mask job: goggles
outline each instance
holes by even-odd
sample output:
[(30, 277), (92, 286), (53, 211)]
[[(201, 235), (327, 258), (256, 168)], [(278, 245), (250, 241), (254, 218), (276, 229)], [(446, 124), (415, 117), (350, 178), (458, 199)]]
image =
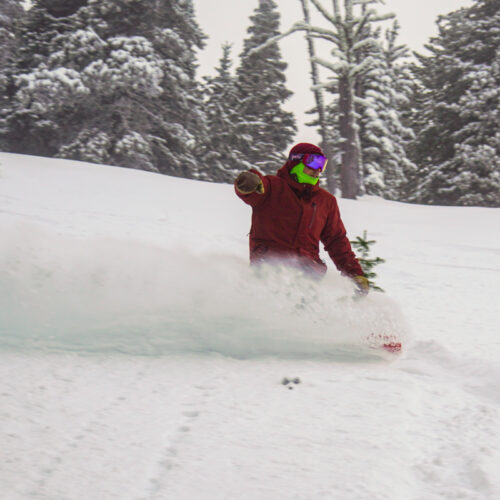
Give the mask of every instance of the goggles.
[(315, 170), (319, 170), (321, 173), (325, 168), (328, 160), (324, 155), (308, 153), (304, 155), (300, 154), (291, 155), (289, 160), (301, 160), (304, 165), (311, 169)]

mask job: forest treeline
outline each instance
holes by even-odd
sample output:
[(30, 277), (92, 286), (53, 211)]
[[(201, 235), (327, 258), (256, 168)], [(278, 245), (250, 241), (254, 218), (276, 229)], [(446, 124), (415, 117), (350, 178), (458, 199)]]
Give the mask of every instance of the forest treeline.
[[(306, 36), (314, 101), (310, 126), (318, 128), (322, 147), (330, 159), (326, 175), (328, 189), (350, 199), (367, 193), (394, 200), (443, 205), (500, 206), (500, 146), (499, 111), (500, 65), (500, 4), (495, 0), (474, 0), (473, 4), (437, 18), (438, 34), (428, 41), (426, 54), (412, 54), (398, 39), (400, 28), (394, 16), (377, 12), (378, 0), (298, 0), (304, 16), (282, 32), (278, 7), (273, 0), (257, 0), (246, 33), (242, 33), (243, 49), (234, 62), (230, 46), (224, 44), (214, 76), (200, 78), (197, 74), (197, 54), (207, 38), (197, 21), (193, 0), (34, 0), (27, 10), (20, 0), (3, 0), (0, 6), (0, 150), (10, 152), (70, 159), (142, 169), (177, 176), (216, 182), (232, 182), (237, 172), (254, 166), (269, 174), (281, 165), (297, 134), (295, 116), (283, 106), (292, 93), (287, 87), (285, 75), (286, 65), (279, 48), (279, 40), (286, 36)], [(312, 9), (324, 21), (318, 26), (310, 22)]]

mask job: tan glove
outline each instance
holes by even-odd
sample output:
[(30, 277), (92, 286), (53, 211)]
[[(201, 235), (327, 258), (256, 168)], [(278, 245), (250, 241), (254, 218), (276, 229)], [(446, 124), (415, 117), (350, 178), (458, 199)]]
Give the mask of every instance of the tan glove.
[(261, 178), (256, 174), (252, 172), (246, 171), (239, 174), (235, 181), (236, 187), (239, 192), (243, 194), (250, 194), (256, 192), (259, 194), (264, 194), (264, 187)]
[(357, 288), (357, 293), (361, 295), (367, 295), (370, 289), (369, 280), (363, 275), (358, 275), (353, 278), (354, 281)]

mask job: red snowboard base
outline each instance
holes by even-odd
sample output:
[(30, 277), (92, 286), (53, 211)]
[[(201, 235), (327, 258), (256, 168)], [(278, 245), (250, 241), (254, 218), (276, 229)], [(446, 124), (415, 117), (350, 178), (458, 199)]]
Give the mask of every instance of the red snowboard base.
[(390, 343), (386, 343), (382, 344), (382, 348), (387, 351), (389, 352), (396, 353), (401, 351), (402, 349), (402, 344), (399, 342), (388, 342)]
[(395, 353), (401, 352), (402, 348), (402, 343), (394, 335), (380, 334), (376, 334), (372, 333), (367, 339), (369, 347), (375, 349), (382, 349), (388, 352)]

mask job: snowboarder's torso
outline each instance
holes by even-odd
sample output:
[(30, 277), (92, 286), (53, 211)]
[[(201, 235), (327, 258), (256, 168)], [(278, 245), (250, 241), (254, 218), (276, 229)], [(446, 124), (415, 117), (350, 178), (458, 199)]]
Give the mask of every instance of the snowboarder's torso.
[(248, 195), (236, 194), (252, 207), (252, 224), (250, 234), (250, 259), (253, 263), (276, 258), (297, 259), (303, 262), (309, 262), (318, 273), (326, 272), (326, 265), (319, 257), (319, 242), (323, 242), (338, 268), (348, 274), (362, 274), (346, 236), (345, 229), (341, 221), (336, 198), (318, 185), (300, 184), (291, 177), (287, 169), (283, 167), (274, 175), (265, 176), (254, 170), (261, 178), (264, 185), (264, 194), (253, 193)]

